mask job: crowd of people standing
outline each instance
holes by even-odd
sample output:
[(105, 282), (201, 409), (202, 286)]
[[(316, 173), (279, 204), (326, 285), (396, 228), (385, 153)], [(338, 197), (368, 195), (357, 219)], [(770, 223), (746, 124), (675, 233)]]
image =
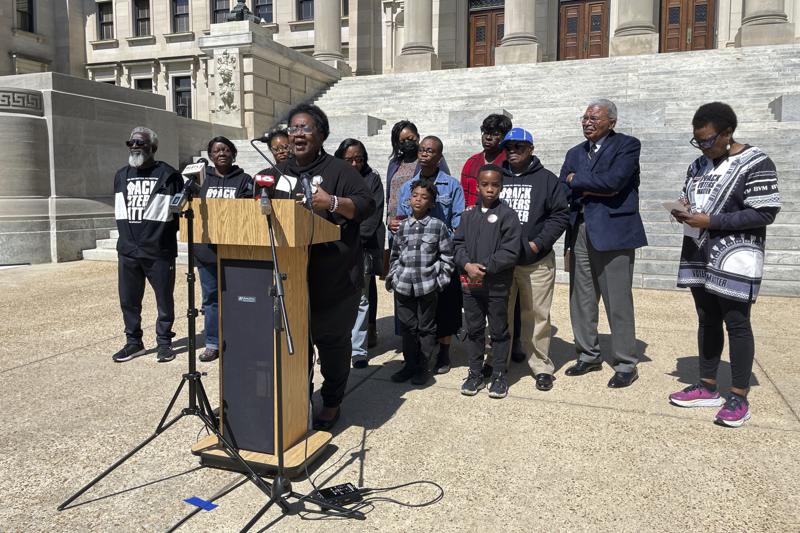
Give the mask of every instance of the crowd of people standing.
[[(604, 359), (614, 368), (608, 388), (627, 388), (638, 379), (633, 283), (635, 250), (648, 244), (639, 209), (641, 143), (634, 137), (615, 131), (618, 110), (613, 102), (602, 98), (589, 102), (580, 121), (585, 141), (568, 150), (558, 174), (547, 169), (535, 154), (534, 135), (502, 115), (488, 115), (481, 125), (482, 150), (466, 160), (459, 180), (450, 174), (441, 138), (421, 135), (412, 121), (400, 121), (391, 130), (392, 149), (384, 186), (360, 140), (344, 139), (332, 157), (322, 147), (331, 132), (326, 114), (315, 105), (301, 104), (289, 112), (287, 129), (271, 131), (266, 139), (282, 175), (275, 190), (286, 199), (302, 192), (298, 178), (303, 172), (323, 178), (312, 198), (313, 211), (341, 227), (341, 240), (311, 247), (309, 266), (311, 332), (321, 363), (323, 405), (313, 421), (316, 429), (330, 429), (339, 418), (350, 367), (367, 367), (369, 349), (377, 343), (377, 276), (394, 296), (395, 333), (401, 335), (404, 364), (390, 379), (420, 385), (451, 370), (451, 338), (463, 330), (469, 366), (460, 393), (472, 397), (486, 386), (492, 399), (508, 395), (508, 363), (527, 361), (539, 391), (553, 389), (555, 366), (550, 358), (550, 315), (556, 275), (555, 244), (564, 234), (564, 264), (569, 273), (569, 302), (576, 360), (563, 374), (574, 377), (600, 370)], [(699, 107), (693, 119), (691, 143), (703, 153), (691, 164), (671, 215), (685, 227), (677, 285), (690, 288), (698, 316), (699, 379), (696, 384), (669, 395), (669, 402), (680, 407), (719, 406), (714, 422), (736, 428), (751, 417), (747, 397), (755, 350), (749, 315), (761, 282), (766, 229), (781, 208), (775, 166), (761, 149), (735, 141), (736, 115), (728, 105), (716, 102)], [(127, 343), (112, 359), (122, 363), (142, 353), (141, 302), (146, 278), (154, 288), (158, 307), (158, 361), (171, 361), (176, 218), (168, 210), (168, 199), (182, 187), (179, 173), (154, 157), (159, 142), (152, 129), (136, 127), (127, 142), (131, 157), (115, 178), (115, 211), (119, 229), (119, 286)], [(230, 140), (218, 136), (207, 143), (210, 162), (200, 195), (209, 198), (253, 197), (254, 180), (235, 165), (236, 148)], [(213, 245), (194, 247), (203, 295), (206, 344), (201, 361), (219, 358), (216, 262)], [(734, 383), (726, 399), (716, 387), (717, 372), (724, 343), (723, 322), (727, 328)], [(599, 303), (602, 298), (611, 331), (611, 353), (601, 353), (598, 331)]]

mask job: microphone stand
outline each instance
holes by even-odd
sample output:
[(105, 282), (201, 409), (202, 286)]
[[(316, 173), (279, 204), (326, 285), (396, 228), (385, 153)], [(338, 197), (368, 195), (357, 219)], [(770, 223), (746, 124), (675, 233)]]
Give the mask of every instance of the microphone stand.
[[(277, 406), (277, 446), (278, 466), (277, 473), (273, 479), (270, 498), (266, 503), (240, 531), (244, 532), (249, 531), (274, 503), (280, 507), (282, 515), (292, 514), (288, 498), (296, 499), (298, 504), (302, 502), (308, 502), (320, 507), (319, 511), (308, 509), (303, 506), (302, 511), (335, 517), (354, 518), (365, 521), (366, 517), (362, 512), (346, 508), (329, 502), (321, 498), (296, 492), (292, 488), (290, 480), (285, 476), (284, 457), (285, 449), (283, 435), (283, 390), (281, 334), (285, 328), (287, 340), (287, 350), (290, 356), (294, 354), (294, 347), (287, 314), (283, 281), (287, 276), (280, 271), (273, 226), (273, 213), (271, 201), (265, 188), (261, 197), (261, 210), (266, 219), (273, 264), (273, 284), (269, 291), (273, 299), (273, 319), (275, 350), (275, 365)], [(255, 140), (250, 143), (280, 176), (285, 176), (254, 144)]]
[[(218, 420), (214, 413), (201, 380), (202, 376), (207, 374), (198, 372), (196, 367), (195, 324), (199, 312), (195, 307), (195, 287), (194, 258), (192, 253), (194, 213), (192, 207), (192, 197), (195, 191), (192, 187), (185, 187), (186, 197), (186, 209), (180, 213), (187, 221), (188, 270), (187, 275), (188, 305), (187, 311), (188, 327), (188, 372), (183, 374), (180, 382), (153, 434), (147, 438), (57, 507), (59, 511), (64, 510), (67, 506), (178, 421), (187, 416), (196, 416), (201, 420), (207, 430), (214, 434), (222, 446), (238, 463), (249, 480), (253, 483), (266, 495), (271, 498), (273, 493), (270, 488), (242, 457), (237, 450), (218, 428)], [(188, 382), (189, 404), (172, 418), (167, 420), (183, 388)], [(278, 502), (285, 513), (289, 510), (288, 505)]]

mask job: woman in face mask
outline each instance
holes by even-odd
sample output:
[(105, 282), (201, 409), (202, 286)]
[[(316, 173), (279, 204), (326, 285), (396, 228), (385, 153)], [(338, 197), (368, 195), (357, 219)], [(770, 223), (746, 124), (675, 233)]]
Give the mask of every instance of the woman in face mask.
[[(396, 123), (392, 129), (391, 136), (392, 150), (386, 176), (386, 223), (392, 233), (399, 227), (400, 220), (396, 219), (398, 192), (402, 186), (419, 172), (417, 157), (420, 136), (414, 123), (407, 120), (403, 120)], [(443, 156), (439, 163), (439, 168), (449, 175), (449, 169)]]

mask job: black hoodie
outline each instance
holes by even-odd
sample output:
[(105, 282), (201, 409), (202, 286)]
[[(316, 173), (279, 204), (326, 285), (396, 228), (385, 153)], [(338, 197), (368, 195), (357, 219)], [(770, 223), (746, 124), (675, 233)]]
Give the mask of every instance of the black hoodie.
[[(296, 198), (296, 194), (303, 191), (298, 177), (305, 172), (311, 177), (320, 176), (322, 180), (320, 187), (330, 194), (348, 198), (356, 205), (356, 216), (351, 220), (326, 210), (314, 212), (329, 222), (339, 225), (341, 229), (341, 240), (311, 245), (308, 273), (311, 306), (312, 310), (320, 310), (339, 302), (344, 298), (360, 292), (363, 286), (363, 267), (360, 231), (360, 223), (371, 216), (376, 207), (370, 191), (366, 187), (365, 181), (351, 165), (322, 151), (320, 155), (309, 165), (300, 167), (294, 157), (277, 165), (281, 171), (292, 178), (291, 193), (281, 186), (286, 182), (280, 177), (274, 192), (274, 199)], [(275, 170), (266, 169), (260, 173), (276, 175)]]
[[(208, 165), (199, 196), (201, 198), (251, 198), (253, 194), (253, 178), (235, 164), (228, 173), (224, 177), (217, 176), (214, 166)], [(210, 244), (195, 244), (192, 249), (196, 260), (208, 264), (215, 264), (217, 259), (216, 252), (216, 245)]]
[[(569, 221), (569, 208), (565, 192), (559, 183), (557, 176), (543, 167), (539, 159), (534, 155), (527, 169), (518, 175), (512, 173), (508, 160), (503, 165), (505, 172), (500, 199), (515, 211), (522, 225), (521, 248), (518, 265), (527, 265), (535, 263), (549, 254), (555, 243), (567, 228)], [(528, 243), (534, 241), (539, 251), (535, 254)]]

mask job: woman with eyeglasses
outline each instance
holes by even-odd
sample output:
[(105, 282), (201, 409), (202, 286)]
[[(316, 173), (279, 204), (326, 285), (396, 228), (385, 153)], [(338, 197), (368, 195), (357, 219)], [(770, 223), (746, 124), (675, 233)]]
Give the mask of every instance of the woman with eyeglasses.
[(363, 284), (360, 224), (369, 218), (375, 210), (375, 203), (360, 173), (349, 164), (326, 153), (322, 146), (330, 133), (328, 117), (318, 106), (303, 103), (289, 111), (287, 131), (294, 156), (277, 164), (278, 169), (286, 175), (277, 180), (274, 191), (274, 198), (303, 198), (300, 176), (307, 174), (317, 184), (311, 199), (313, 212), (341, 228), (341, 238), (337, 241), (311, 245), (308, 272), (311, 336), (318, 351), (323, 379), (321, 390), (323, 406), (314, 418), (313, 427), (318, 430), (330, 430), (338, 420), (349, 374), (352, 353), (351, 334), (357, 315)]
[(273, 156), (276, 164), (286, 160), (291, 157), (291, 148), (289, 142), (289, 134), (285, 128), (277, 128), (270, 131), (267, 135), (266, 141)]
[[(411, 180), (419, 171), (418, 154), (420, 137), (417, 127), (413, 122), (406, 120), (401, 120), (394, 125), (391, 132), (392, 153), (391, 153), (386, 176), (386, 224), (393, 234), (400, 225), (401, 220), (396, 217), (399, 192), (403, 185)], [(449, 175), (449, 169), (443, 156), (439, 163), (439, 169)]]
[[(672, 215), (685, 226), (677, 286), (690, 288), (698, 316), (699, 382), (669, 396), (670, 403), (683, 407), (722, 407), (716, 414), (715, 423), (738, 428), (751, 417), (747, 396), (754, 358), (754, 340), (750, 319), (751, 306), (756, 300), (761, 282), (765, 249), (766, 226), (773, 222), (781, 206), (776, 169), (770, 158), (759, 148), (738, 142), (733, 136), (738, 120), (731, 107), (724, 103), (714, 102), (700, 106), (692, 119), (693, 137), (690, 142), (703, 153), (689, 167), (680, 200), (682, 208), (672, 210)], [(724, 343), (723, 322), (727, 328), (732, 377), (732, 386), (727, 400), (720, 395), (717, 385), (717, 373)]]
[[(209, 140), (207, 151), (212, 164), (207, 166), (199, 198), (250, 198), (253, 194), (253, 178), (235, 164), (237, 149), (233, 142), (222, 135)], [(200, 280), (204, 320), (205, 350), (199, 357), (201, 362), (211, 362), (219, 357), (218, 283), (216, 245), (199, 243), (192, 245)]]
[(365, 286), (362, 293), (357, 316), (352, 332), (352, 364), (354, 368), (364, 368), (368, 366), (368, 349), (377, 343), (376, 325), (377, 311), (377, 289), (375, 276), (383, 274), (383, 247), (385, 236), (385, 227), (383, 222), (384, 190), (379, 174), (369, 166), (367, 150), (360, 140), (349, 138), (342, 141), (334, 155), (337, 158), (342, 159), (360, 173), (376, 204), (375, 212), (361, 223), (360, 230), (362, 247), (364, 251), (364, 280)]

